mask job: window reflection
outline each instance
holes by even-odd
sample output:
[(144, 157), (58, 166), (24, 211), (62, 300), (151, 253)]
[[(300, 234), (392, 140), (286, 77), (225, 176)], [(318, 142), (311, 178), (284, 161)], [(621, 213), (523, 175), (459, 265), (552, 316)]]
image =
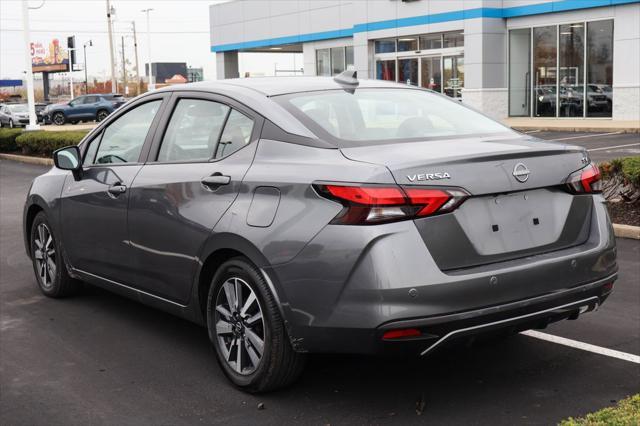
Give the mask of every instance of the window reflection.
[(587, 30), (587, 117), (611, 117), (612, 113), (613, 46), (613, 20), (589, 22)]
[(584, 93), (584, 24), (580, 23), (566, 25), (560, 25), (559, 30), (559, 113), (560, 117), (583, 117)]
[(395, 60), (384, 60), (376, 62), (376, 78), (380, 80), (396, 81), (395, 70)]
[(534, 82), (535, 116), (544, 117), (556, 117), (556, 89), (557, 75), (556, 71), (557, 51), (557, 26), (533, 28), (533, 58)]

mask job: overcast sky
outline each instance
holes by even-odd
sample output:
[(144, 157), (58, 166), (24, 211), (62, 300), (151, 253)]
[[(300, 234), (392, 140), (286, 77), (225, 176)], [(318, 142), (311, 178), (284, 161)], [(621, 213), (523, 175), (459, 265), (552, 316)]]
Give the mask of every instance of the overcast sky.
[[(215, 54), (210, 52), (209, 17), (209, 5), (227, 0), (111, 0), (116, 10), (114, 29), (118, 55), (121, 50), (121, 36), (125, 37), (125, 53), (131, 63), (135, 63), (133, 51), (132, 20), (136, 23), (141, 74), (144, 74), (144, 64), (147, 60), (147, 33), (146, 18), (143, 9), (151, 8), (151, 57), (154, 62), (185, 62), (190, 66), (204, 68), (206, 79), (215, 79)], [(76, 45), (82, 48), (82, 44), (92, 39), (93, 47), (87, 47), (88, 74), (100, 78), (106, 78), (109, 74), (109, 53), (106, 18), (106, 0), (45, 0), (41, 8), (30, 10), (31, 40), (45, 40), (55, 37), (64, 40), (71, 35), (76, 35)], [(23, 53), (22, 12), (20, 0), (0, 0), (0, 78), (21, 78), (24, 67)], [(272, 74), (275, 62), (281, 68), (293, 68), (293, 55), (278, 53), (240, 55), (240, 72)], [(39, 7), (43, 0), (29, 0), (30, 7)], [(296, 59), (298, 68), (302, 67), (302, 60), (299, 54)], [(82, 49), (77, 55), (77, 62), (82, 62)]]

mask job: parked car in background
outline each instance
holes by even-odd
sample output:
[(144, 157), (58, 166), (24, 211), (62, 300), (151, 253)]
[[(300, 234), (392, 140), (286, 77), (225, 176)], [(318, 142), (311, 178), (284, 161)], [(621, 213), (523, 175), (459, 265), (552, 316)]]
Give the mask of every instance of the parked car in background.
[(103, 120), (111, 113), (126, 102), (125, 98), (121, 95), (117, 94), (90, 94), (77, 97), (69, 102), (49, 105), (44, 111), (44, 122), (59, 125), (67, 123), (75, 124), (79, 122), (94, 121), (99, 122)]
[(43, 123), (44, 121), (44, 111), (48, 105), (49, 104), (43, 103), (36, 103), (35, 106), (35, 110), (37, 118), (38, 123)]
[(0, 127), (7, 127), (11, 128), (25, 126), (29, 123), (29, 119), (28, 110), (27, 104), (4, 104), (0, 106)]

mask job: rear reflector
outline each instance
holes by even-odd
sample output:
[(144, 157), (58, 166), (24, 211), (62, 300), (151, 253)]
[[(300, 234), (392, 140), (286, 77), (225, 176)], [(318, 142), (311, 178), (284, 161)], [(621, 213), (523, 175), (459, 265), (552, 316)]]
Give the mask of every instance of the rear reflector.
[(417, 337), (421, 336), (420, 330), (416, 329), (400, 329), (398, 330), (394, 330), (388, 331), (384, 333), (382, 338), (385, 340), (389, 340), (396, 339), (411, 337)]
[(411, 219), (449, 212), (458, 207), (470, 195), (465, 191), (458, 188), (430, 188), (368, 185), (364, 186), (338, 185), (328, 184), (326, 185), (314, 185), (318, 193), (324, 197), (340, 203), (345, 207), (331, 223), (335, 224), (358, 225), (376, 224), (401, 220)]

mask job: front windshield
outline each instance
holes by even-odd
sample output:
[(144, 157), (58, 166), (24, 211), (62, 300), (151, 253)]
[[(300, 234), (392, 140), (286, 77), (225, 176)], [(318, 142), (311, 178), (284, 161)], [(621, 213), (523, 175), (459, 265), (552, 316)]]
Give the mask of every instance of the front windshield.
[(420, 139), (503, 133), (513, 132), (506, 127), (478, 113), (444, 97), (424, 90), (384, 88), (386, 89), (357, 89), (353, 94), (343, 90), (334, 90), (298, 93), (273, 98), (299, 118), (313, 131), (321, 137), (323, 132), (340, 141), (353, 141), (357, 145), (373, 143), (387, 143), (394, 140)]
[(17, 105), (9, 105), (8, 107), (12, 112), (17, 113), (24, 113), (28, 112), (27, 106), (23, 104), (19, 104)]

